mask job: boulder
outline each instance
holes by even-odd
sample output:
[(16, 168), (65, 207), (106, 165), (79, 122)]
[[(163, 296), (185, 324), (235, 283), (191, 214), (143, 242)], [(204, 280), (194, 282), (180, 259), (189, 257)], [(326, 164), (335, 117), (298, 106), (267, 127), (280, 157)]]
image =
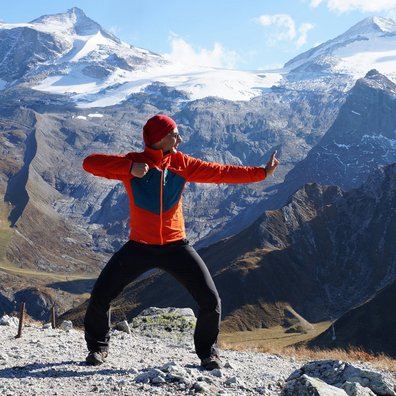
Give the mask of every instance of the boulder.
[(177, 337), (185, 335), (191, 335), (195, 329), (196, 319), (193, 311), (189, 308), (173, 308), (175, 307), (164, 308), (150, 307), (141, 312), (141, 313), (130, 321), (130, 328), (133, 330), (149, 336), (159, 336), (159, 337), (172, 335)]
[(287, 383), (280, 396), (296, 396), (294, 395), (303, 396), (347, 396), (347, 393), (341, 389), (328, 384), (325, 382), (317, 378), (311, 377), (305, 374), (292, 380), (287, 382)]
[[(351, 396), (357, 395), (362, 396), (373, 394), (383, 396), (396, 396), (395, 388), (389, 379), (385, 377), (382, 373), (371, 370), (362, 369), (354, 366), (352, 364), (337, 360), (325, 360), (309, 362), (291, 374), (287, 380), (287, 384), (285, 390), (294, 385), (296, 380), (299, 383), (306, 383), (306, 379), (300, 379), (305, 376), (311, 378), (315, 378), (339, 389), (343, 388)], [(285, 395), (291, 395), (291, 393), (285, 393)]]
[(0, 325), (2, 325), (14, 327), (18, 327), (19, 323), (19, 319), (17, 317), (13, 317), (8, 315), (3, 315), (0, 319)]

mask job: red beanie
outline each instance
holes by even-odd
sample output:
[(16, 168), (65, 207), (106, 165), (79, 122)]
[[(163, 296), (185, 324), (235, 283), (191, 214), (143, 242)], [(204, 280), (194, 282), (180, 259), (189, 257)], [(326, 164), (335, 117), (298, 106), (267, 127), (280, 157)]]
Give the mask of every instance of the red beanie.
[(151, 118), (147, 121), (143, 128), (143, 137), (145, 145), (150, 146), (154, 144), (159, 141), (169, 133), (177, 126), (174, 120), (165, 115), (159, 114)]

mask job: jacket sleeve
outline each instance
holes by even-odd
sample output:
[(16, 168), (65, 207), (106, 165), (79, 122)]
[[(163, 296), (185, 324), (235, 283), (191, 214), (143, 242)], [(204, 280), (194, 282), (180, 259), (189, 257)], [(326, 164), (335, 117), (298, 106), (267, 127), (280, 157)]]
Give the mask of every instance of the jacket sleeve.
[(133, 163), (133, 161), (125, 156), (121, 155), (92, 154), (84, 159), (83, 164), (84, 170), (96, 176), (104, 177), (110, 179), (122, 180), (131, 177), (130, 171)]
[(218, 183), (237, 184), (263, 181), (266, 177), (266, 170), (262, 167), (227, 165), (217, 164), (219, 163), (208, 162), (185, 155), (184, 162), (185, 160), (185, 167), (183, 174), (187, 182), (210, 183)]

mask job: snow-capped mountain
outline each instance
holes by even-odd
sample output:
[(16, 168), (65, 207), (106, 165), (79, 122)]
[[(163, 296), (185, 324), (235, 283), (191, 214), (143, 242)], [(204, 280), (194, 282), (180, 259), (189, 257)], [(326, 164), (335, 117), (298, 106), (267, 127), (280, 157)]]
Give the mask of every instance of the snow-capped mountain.
[(303, 53), (286, 63), (284, 68), (289, 72), (296, 73), (327, 73), (346, 74), (354, 77), (354, 79), (362, 77), (371, 69), (375, 69), (389, 78), (396, 79), (396, 24), (393, 20), (380, 17), (370, 17), (361, 21), (339, 36)]
[[(278, 72), (248, 72), (203, 68), (193, 69), (171, 63), (161, 56), (123, 43), (84, 15), (81, 10), (75, 8), (63, 14), (42, 17), (27, 24), (0, 25), (0, 178), (0, 196), (4, 196), (12, 225), (11, 238), (4, 253), (13, 265), (31, 270), (91, 274), (101, 268), (107, 257), (128, 238), (128, 203), (122, 185), (89, 175), (81, 167), (82, 159), (93, 152), (122, 153), (141, 150), (142, 126), (155, 113), (167, 113), (176, 120), (184, 140), (181, 150), (187, 154), (209, 161), (242, 165), (264, 165), (273, 150), (277, 149), (281, 165), (273, 177), (263, 183), (243, 185), (219, 185), (191, 184), (184, 191), (184, 210), (189, 241), (199, 248), (236, 233), (256, 220), (272, 199), (274, 208), (281, 207), (280, 186), (285, 181), (282, 198), (288, 198), (310, 175), (329, 184), (352, 180), (356, 188), (374, 166), (394, 162), (395, 133), (394, 86), (391, 75), (372, 72), (362, 81), (356, 83), (354, 66), (340, 74), (335, 67), (342, 61), (341, 53), (366, 44), (369, 55), (373, 44), (389, 44), (389, 50), (377, 57), (374, 64), (362, 61), (358, 67), (382, 69), (382, 65), (396, 65), (393, 22), (374, 18), (363, 21), (338, 38), (299, 57)], [(17, 287), (21, 284), (8, 278), (0, 284)], [(326, 56), (331, 67), (320, 67), (321, 55)], [(347, 94), (347, 87), (356, 87)], [(61, 301), (73, 301), (71, 296)], [(82, 109), (96, 106), (103, 108)]]
[(81, 107), (108, 106), (126, 99), (129, 95), (143, 90), (155, 80), (188, 93), (192, 99), (213, 96), (218, 96), (232, 100), (248, 100), (260, 94), (262, 89), (270, 87), (281, 78), (280, 73), (266, 74), (198, 67), (192, 68), (182, 64), (171, 63), (161, 56), (125, 43), (106, 31), (98, 24), (90, 19), (79, 8), (73, 8), (65, 13), (45, 16), (24, 24), (0, 24), (0, 55), (3, 60), (0, 66), (0, 88), (6, 87), (13, 83), (25, 82), (32, 88), (50, 93), (67, 94), (80, 103)]
[(65, 13), (53, 15), (43, 16), (29, 23), (17, 24), (0, 24), (0, 52), (2, 60), (0, 67), (0, 77), (3, 81), (3, 86), (24, 82), (33, 87), (50, 92), (64, 93), (92, 91), (98, 82), (102, 81), (109, 85), (114, 81), (122, 79), (123, 72), (128, 72), (161, 66), (167, 63), (162, 57), (146, 50), (133, 47), (121, 41), (85, 15), (83, 11), (77, 8), (73, 8)]
[[(394, 21), (378, 17), (373, 17), (365, 19), (340, 36), (298, 56), (287, 63), (283, 69), (267, 71), (238, 71), (186, 65), (182, 63), (177, 64), (147, 50), (134, 47), (121, 41), (85, 15), (79, 8), (73, 8), (64, 13), (41, 17), (29, 23), (19, 24), (0, 24), (0, 53), (2, 60), (0, 67), (0, 89), (21, 83), (40, 91), (64, 95), (78, 103), (80, 107), (104, 107), (120, 103), (136, 93), (142, 92), (155, 81), (182, 92), (186, 99), (194, 100), (212, 96), (230, 100), (249, 100), (276, 85), (283, 86), (290, 84), (302, 72), (312, 80), (305, 88), (314, 89), (318, 81), (342, 91), (351, 87), (356, 79), (364, 76), (373, 67), (393, 80), (396, 76), (396, 25)], [(323, 80), (329, 73), (341, 76), (339, 80)]]
[(302, 185), (306, 183), (315, 182), (327, 185), (336, 185), (346, 190), (359, 187), (366, 179), (368, 174), (379, 166), (396, 163), (396, 84), (377, 71), (372, 69), (364, 78), (358, 80), (348, 94), (333, 124), (315, 146), (308, 152), (307, 156), (294, 167), (286, 176), (284, 181), (278, 188), (278, 193), (271, 198), (275, 205), (279, 205), (279, 202), (286, 202), (291, 194)]

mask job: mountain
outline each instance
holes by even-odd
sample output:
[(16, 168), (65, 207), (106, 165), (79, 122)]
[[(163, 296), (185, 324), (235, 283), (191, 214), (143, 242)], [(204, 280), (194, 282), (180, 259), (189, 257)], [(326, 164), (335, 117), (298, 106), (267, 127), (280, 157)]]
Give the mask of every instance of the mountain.
[(395, 78), (396, 74), (394, 66), (394, 58), (396, 54), (395, 44), (396, 40), (396, 22), (390, 19), (375, 16), (366, 18), (352, 27), (344, 33), (297, 56), (285, 64), (285, 69), (292, 73), (309, 75), (310, 77), (312, 73), (324, 73), (345, 74), (352, 75), (356, 78), (362, 77), (369, 69), (376, 69), (381, 73)]
[(383, 353), (395, 358), (396, 356), (396, 341), (394, 335), (394, 331), (396, 324), (396, 316), (394, 312), (394, 308), (396, 301), (396, 282), (393, 281), (367, 302), (349, 311), (336, 321), (331, 328), (308, 343), (309, 347), (317, 347), (330, 349), (335, 348), (341, 348), (345, 349), (354, 348), (358, 348), (375, 353)]
[[(111, 253), (126, 241), (128, 233), (128, 204), (121, 184), (87, 175), (81, 168), (82, 159), (93, 152), (106, 153), (123, 153), (142, 149), (141, 131), (146, 119), (161, 111), (175, 118), (184, 140), (181, 151), (205, 160), (244, 165), (264, 165), (273, 149), (277, 149), (282, 164), (274, 176), (263, 183), (247, 185), (216, 185), (192, 184), (185, 189), (184, 205), (188, 237), (195, 246), (202, 247), (239, 232), (254, 222), (272, 202), (274, 209), (281, 207), (295, 190), (307, 181), (302, 178), (294, 186), (289, 176), (287, 183), (294, 188), (283, 194), (284, 201), (275, 198), (286, 175), (303, 160), (332, 126), (348, 94), (346, 89), (355, 83), (354, 76), (324, 71), (305, 75), (304, 80), (293, 68), (267, 72), (243, 72), (175, 65), (157, 54), (125, 44), (90, 19), (80, 9), (74, 8), (62, 14), (45, 16), (24, 24), (0, 24), (0, 55), (4, 60), (0, 69), (0, 193), (9, 205), (11, 228), (6, 230), (7, 242), (1, 248), (0, 254), (20, 277), (25, 270), (28, 278), (35, 271), (53, 274), (78, 274), (85, 277), (96, 275)], [(371, 98), (367, 103), (364, 97), (352, 111), (365, 113), (364, 106), (375, 104), (371, 119), (380, 121), (385, 117), (392, 126), (393, 119), (388, 107), (393, 111), (388, 81), (381, 89), (378, 76), (364, 78), (378, 85), (376, 89), (362, 88), (361, 93)], [(41, 286), (70, 290), (70, 283), (61, 287), (52, 279), (42, 280)], [(392, 150), (387, 158), (374, 156), (374, 166), (392, 161)], [(344, 123), (353, 123), (357, 114), (345, 112)], [(350, 161), (351, 167), (363, 172), (365, 164)], [(374, 128), (366, 133), (376, 142), (380, 135)], [(3, 287), (0, 291), (12, 300), (14, 295)], [(385, 142), (392, 148), (392, 135), (386, 135)], [(376, 106), (376, 99), (383, 100), (386, 106)], [(288, 304), (281, 306), (287, 312)], [(51, 290), (43, 289), (49, 296)], [(368, 163), (369, 154), (363, 160)]]
[(396, 38), (394, 21), (378, 17), (367, 18), (343, 34), (287, 62), (283, 69), (260, 71), (238, 71), (188, 65), (170, 62), (160, 55), (124, 43), (90, 19), (79, 8), (72, 8), (65, 13), (45, 16), (24, 24), (0, 24), (0, 53), (4, 59), (0, 68), (1, 88), (21, 84), (42, 91), (65, 95), (83, 108), (112, 106), (126, 100), (132, 95), (143, 91), (155, 81), (182, 92), (190, 100), (214, 97), (230, 100), (249, 100), (275, 88), (296, 88), (295, 84), (298, 79), (299, 89), (312, 90), (319, 87), (325, 91), (344, 91), (350, 87), (356, 79), (363, 76), (368, 70), (375, 68), (390, 78), (394, 78), (395, 63), (394, 52)]
[[(281, 209), (265, 212), (254, 224), (238, 234), (200, 251), (212, 274), (222, 299), (223, 317), (223, 329), (230, 331), (283, 325), (291, 309), (310, 323), (336, 318), (370, 298), (388, 284), (396, 279), (396, 246), (393, 241), (396, 230), (396, 193), (396, 163), (379, 169), (371, 174), (369, 179), (360, 188), (345, 192), (336, 187), (313, 184), (305, 185), (294, 194), (288, 204)], [(159, 272), (127, 287), (114, 303), (114, 314), (116, 318), (126, 317), (131, 318), (150, 305), (179, 306), (194, 305), (190, 295), (169, 276)], [(85, 310), (85, 304), (67, 313), (65, 317), (80, 321)]]
[(69, 99), (75, 100), (82, 107), (103, 107), (116, 104), (127, 99), (132, 94), (142, 91), (156, 81), (179, 90), (186, 90), (191, 99), (197, 99), (209, 96), (219, 96), (232, 100), (242, 99), (247, 100), (259, 95), (263, 89), (269, 88), (282, 77), (279, 72), (267, 74), (232, 70), (223, 70), (205, 67), (193, 67), (169, 62), (163, 57), (147, 50), (134, 47), (121, 41), (85, 15), (81, 9), (74, 7), (65, 13), (41, 17), (29, 23), (11, 24), (0, 23), (0, 53), (3, 60), (0, 67), (0, 86), (7, 87), (20, 84), (45, 92), (67, 95)]
[(284, 182), (278, 187), (278, 193), (272, 197), (269, 206), (274, 207), (287, 200), (290, 195), (304, 183), (315, 182), (326, 184), (335, 184), (346, 190), (360, 186), (366, 179), (368, 174), (379, 166), (396, 162), (396, 100), (396, 85), (386, 77), (375, 70), (371, 70), (364, 78), (358, 80), (348, 94), (333, 124), (316, 145), (308, 152), (307, 156), (292, 169), (286, 176)]
[(65, 13), (43, 16), (29, 23), (21, 24), (0, 24), (0, 52), (3, 60), (0, 67), (0, 78), (10, 86), (20, 83), (30, 86), (41, 85), (50, 80), (53, 87), (60, 86), (64, 88), (63, 94), (68, 92), (68, 87), (74, 80), (82, 93), (96, 81), (108, 77), (115, 71), (137, 71), (152, 66), (157, 66), (167, 63), (163, 58), (148, 51), (135, 48), (122, 42), (113, 35), (107, 32), (98, 24), (86, 16), (83, 11), (77, 8), (73, 8)]

